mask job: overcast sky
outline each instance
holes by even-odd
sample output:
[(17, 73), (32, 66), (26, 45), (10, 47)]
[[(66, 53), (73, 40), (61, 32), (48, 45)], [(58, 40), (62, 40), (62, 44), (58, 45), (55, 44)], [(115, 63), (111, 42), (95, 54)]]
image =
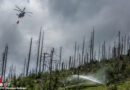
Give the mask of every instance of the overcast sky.
[[(79, 43), (81, 43), (84, 36), (86, 37), (86, 43), (87, 43), (86, 47), (88, 47), (88, 43), (90, 38), (90, 34), (94, 26), (95, 32), (95, 45), (96, 47), (106, 39), (107, 43), (111, 43), (116, 36), (117, 36), (119, 29), (123, 35), (124, 34), (130, 35), (130, 0), (0, 0), (0, 47), (1, 59), (2, 57), (2, 53), (6, 44), (10, 45), (9, 46), (8, 66), (9, 66), (13, 64), (17, 67), (19, 73), (21, 71), (23, 67), (24, 59), (27, 58), (30, 40), (31, 36), (33, 39), (33, 50), (31, 62), (31, 67), (35, 68), (37, 48), (36, 46), (39, 32), (40, 31), (40, 27), (42, 26), (45, 32), (45, 48), (49, 51), (51, 47), (55, 47), (58, 51), (60, 46), (63, 46), (63, 53), (65, 57), (73, 54), (73, 50), (74, 42), (76, 41)], [(17, 24), (15, 23), (18, 19), (16, 15), (19, 12), (14, 11), (15, 5), (19, 6), (21, 8), (26, 7), (26, 10), (29, 11), (33, 12), (33, 15), (29, 16), (25, 15), (24, 19), (19, 19), (21, 23)]]

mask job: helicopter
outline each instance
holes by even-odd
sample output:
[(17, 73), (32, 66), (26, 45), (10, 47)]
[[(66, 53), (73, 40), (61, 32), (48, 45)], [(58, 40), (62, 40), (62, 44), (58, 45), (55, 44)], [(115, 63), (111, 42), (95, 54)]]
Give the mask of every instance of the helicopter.
[[(26, 8), (25, 7), (22, 9), (20, 9), (17, 5), (15, 10), (14, 8), (14, 10), (19, 12), (19, 14), (15, 14), (19, 17), (17, 18), (22, 18), (26, 15), (24, 14), (31, 16), (29, 15), (33, 13), (31, 12), (26, 12), (25, 10)], [(19, 19), (17, 22), (18, 25), (19, 21)]]

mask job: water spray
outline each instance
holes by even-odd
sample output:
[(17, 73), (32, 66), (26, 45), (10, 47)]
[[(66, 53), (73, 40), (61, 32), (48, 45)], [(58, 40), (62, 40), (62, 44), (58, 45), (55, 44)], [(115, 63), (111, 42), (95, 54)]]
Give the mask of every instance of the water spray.
[(87, 76), (83, 75), (78, 75), (80, 76), (76, 75), (72, 75), (73, 78), (78, 78), (79, 77), (81, 79), (90, 80), (90, 81), (100, 84), (104, 84), (99, 80), (97, 79), (92, 76), (88, 75)]

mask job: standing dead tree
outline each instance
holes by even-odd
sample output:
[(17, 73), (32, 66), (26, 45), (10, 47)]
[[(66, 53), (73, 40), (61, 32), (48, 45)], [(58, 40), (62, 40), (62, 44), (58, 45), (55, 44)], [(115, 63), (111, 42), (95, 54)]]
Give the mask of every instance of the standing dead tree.
[(71, 55), (69, 58), (69, 69), (71, 69)]
[(23, 71), (23, 76), (25, 76), (25, 75), (26, 71), (25, 73), (26, 69), (26, 58), (25, 58)]
[(118, 58), (120, 58), (121, 51), (121, 47), (120, 38), (120, 32), (119, 30), (118, 37)]
[(38, 43), (38, 47), (37, 56), (36, 69), (36, 73), (38, 73), (38, 67), (39, 59), (40, 47), (41, 35), (41, 30), (40, 30)]
[(82, 52), (82, 59), (80, 60), (82, 60), (82, 64), (84, 64), (84, 60), (83, 59), (84, 59), (84, 55), (85, 43), (85, 36), (83, 40)]
[(74, 54), (73, 58), (74, 56), (74, 62), (76, 60), (76, 56), (77, 50), (77, 42), (75, 42), (74, 50)]
[(120, 72), (120, 66), (119, 68), (120, 64), (120, 59), (121, 53), (121, 49), (120, 36), (120, 32), (119, 30), (118, 37), (118, 72)]
[(61, 69), (61, 65), (62, 57), (62, 47), (60, 47), (60, 51), (59, 60), (59, 71)]
[(100, 43), (99, 45), (99, 50), (98, 55), (98, 59), (100, 62)]
[(44, 35), (44, 30), (42, 36), (42, 37), (41, 50), (40, 56), (39, 67), (39, 72), (41, 72), (41, 64), (43, 51), (43, 47)]
[(124, 54), (126, 54), (126, 38), (127, 38), (125, 33), (124, 42)]
[(90, 45), (90, 61), (94, 62), (93, 61), (94, 53), (94, 28), (92, 33), (91, 31)]
[(42, 72), (44, 72), (45, 68), (45, 62), (47, 53), (44, 53), (43, 55), (43, 59), (42, 68)]
[(9, 75), (8, 76), (10, 81), (13, 77), (14, 69), (13, 65), (11, 65), (9, 71)]
[(106, 59), (106, 51), (105, 40), (102, 46), (102, 59)]
[(108, 51), (108, 59), (112, 58), (111, 57), (111, 46), (109, 46)]
[(30, 61), (31, 54), (32, 44), (32, 38), (31, 38), (29, 51), (27, 64), (26, 68), (27, 66), (26, 71), (26, 76), (28, 76), (28, 73)]
[(6, 45), (5, 50), (3, 54), (2, 67), (2, 77), (4, 80), (5, 82), (5, 78), (6, 68), (7, 62), (8, 50), (8, 45)]
[(127, 50), (129, 50), (130, 48), (130, 44), (129, 37), (128, 35), (127, 42)]
[(52, 67), (53, 59), (54, 51), (54, 47), (51, 51), (50, 58), (49, 68), (50, 74), (49, 86), (49, 90), (52, 90), (52, 86), (51, 88), (52, 82)]
[(83, 63), (84, 61), (84, 64), (88, 63), (88, 53), (86, 48), (85, 52), (84, 59)]
[(114, 46), (112, 50), (112, 57), (115, 58), (117, 57), (117, 49), (115, 45), (115, 43), (114, 41)]

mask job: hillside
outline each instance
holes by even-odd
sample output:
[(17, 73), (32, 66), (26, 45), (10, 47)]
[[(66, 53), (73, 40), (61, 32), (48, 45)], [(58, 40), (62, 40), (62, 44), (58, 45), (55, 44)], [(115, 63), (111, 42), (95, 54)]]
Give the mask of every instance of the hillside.
[[(116, 57), (116, 58), (105, 59), (100, 61), (95, 61), (88, 63), (84, 63), (84, 64), (79, 66), (79, 67), (67, 69), (62, 68), (62, 70), (60, 70), (52, 71), (51, 74), (47, 72), (43, 73), (39, 73), (37, 74), (33, 73), (26, 77), (19, 77), (16, 79), (15, 75), (11, 81), (11, 86), (26, 87), (28, 88), (28, 90), (66, 90), (129, 90), (130, 88), (130, 49), (127, 54), (128, 55), (121, 55), (120, 58)], [(102, 83), (98, 83), (90, 80), (80, 78), (81, 75), (87, 76), (85, 77), (91, 76), (100, 81)], [(73, 78), (74, 75), (77, 75), (77, 77)]]

